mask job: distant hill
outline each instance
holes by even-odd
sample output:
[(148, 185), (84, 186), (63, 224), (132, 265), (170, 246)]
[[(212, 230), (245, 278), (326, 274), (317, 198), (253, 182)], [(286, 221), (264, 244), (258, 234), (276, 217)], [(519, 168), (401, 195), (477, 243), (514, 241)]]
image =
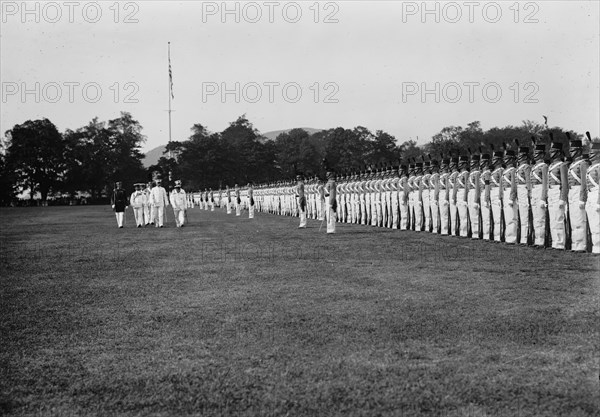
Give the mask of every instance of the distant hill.
[[(278, 135), (282, 133), (286, 133), (292, 130), (293, 129), (284, 129), (286, 130), (269, 131), (271, 132), (262, 133), (263, 136), (270, 140), (275, 140)], [(319, 129), (302, 127), (299, 129), (302, 129), (306, 131), (311, 135), (321, 131), (325, 129)]]
[(163, 153), (166, 149), (166, 145), (161, 145), (147, 152), (142, 160), (143, 166), (146, 168), (156, 164), (160, 158), (160, 157), (164, 156)]
[[(161, 145), (146, 152), (142, 161), (144, 167), (147, 168), (157, 163), (160, 157), (164, 156), (163, 152), (166, 150), (166, 145)], [(268, 140), (275, 140), (278, 135), (282, 133), (287, 133), (293, 129), (286, 129), (284, 130), (279, 130), (267, 132), (261, 134)], [(307, 128), (303, 127), (303, 129), (312, 135), (313, 134), (321, 131), (324, 129)]]

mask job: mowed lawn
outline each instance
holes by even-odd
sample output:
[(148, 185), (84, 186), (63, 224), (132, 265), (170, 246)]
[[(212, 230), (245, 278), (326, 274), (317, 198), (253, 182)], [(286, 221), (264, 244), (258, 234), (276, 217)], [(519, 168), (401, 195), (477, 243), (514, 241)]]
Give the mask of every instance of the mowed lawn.
[(188, 227), (175, 229), (171, 210), (165, 229), (134, 229), (132, 211), (128, 211), (125, 229), (118, 229), (109, 206), (0, 209), (0, 415), (247, 416), (596, 416), (600, 415), (598, 327), (599, 318), (600, 256), (518, 247), (428, 234), (340, 224), (336, 235), (327, 235), (318, 221), (310, 220), (308, 229), (298, 230), (298, 218), (259, 214), (254, 219), (191, 208)]

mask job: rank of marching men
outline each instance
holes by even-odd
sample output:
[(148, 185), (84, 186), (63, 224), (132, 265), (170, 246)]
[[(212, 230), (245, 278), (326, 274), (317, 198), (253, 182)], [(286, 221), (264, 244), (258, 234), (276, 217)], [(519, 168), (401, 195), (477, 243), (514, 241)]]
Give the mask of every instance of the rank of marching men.
[(217, 190), (215, 199), (204, 197), (210, 207), (215, 204), (237, 215), (243, 210), (249, 210), (273, 214), (299, 217), (299, 228), (306, 228), (308, 218), (327, 223), (327, 233), (335, 233), (335, 223), (358, 224), (476, 239), (513, 245), (523, 245), (571, 251), (600, 253), (600, 198), (598, 194), (600, 177), (600, 143), (591, 143), (590, 134), (585, 132), (591, 144), (590, 154), (586, 154), (581, 140), (569, 140), (569, 150), (562, 150), (562, 144), (551, 137), (549, 146), (532, 137), (531, 147), (517, 142), (484, 152), (481, 148), (459, 156), (439, 155), (439, 159), (430, 155), (393, 164), (370, 166), (336, 173), (330, 169), (325, 178), (299, 175), (295, 179)]
[(125, 213), (128, 206), (132, 207), (133, 215), (136, 227), (139, 228), (150, 226), (154, 226), (158, 228), (162, 228), (166, 222), (167, 213), (166, 210), (171, 205), (176, 227), (183, 227), (187, 222), (187, 209), (194, 206), (193, 199), (182, 189), (180, 180), (175, 181), (174, 189), (168, 194), (163, 186), (161, 178), (156, 178), (155, 180), (147, 183), (135, 183), (134, 186), (135, 191), (127, 198), (124, 191), (121, 187), (121, 182), (117, 182), (111, 198), (111, 204), (116, 213), (117, 225), (119, 228), (123, 228), (125, 221)]

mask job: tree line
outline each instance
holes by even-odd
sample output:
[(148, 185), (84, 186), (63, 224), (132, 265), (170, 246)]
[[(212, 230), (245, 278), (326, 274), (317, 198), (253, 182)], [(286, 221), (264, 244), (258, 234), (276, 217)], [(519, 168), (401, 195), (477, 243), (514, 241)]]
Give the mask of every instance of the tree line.
[[(559, 127), (550, 128), (537, 122), (524, 121), (518, 126), (495, 127), (485, 131), (477, 120), (465, 126), (446, 126), (428, 142), (419, 146), (415, 140), (408, 140), (401, 143), (392, 135), (380, 130), (373, 132), (361, 125), (350, 129), (337, 127), (310, 134), (302, 129), (294, 129), (280, 134), (273, 140), (266, 139), (243, 114), (221, 132), (211, 132), (201, 124), (192, 125), (189, 139), (169, 142), (164, 154), (154, 166), (144, 168), (140, 149), (145, 140), (140, 123), (128, 113), (122, 112), (118, 118), (100, 122), (96, 117), (85, 126), (60, 133), (54, 124), (47, 119), (27, 121), (8, 130), (6, 149), (0, 155), (0, 199), (4, 205), (13, 200), (20, 191), (29, 190), (32, 198), (37, 191), (45, 201), (50, 194), (59, 192), (73, 195), (77, 192), (88, 192), (94, 201), (104, 199), (119, 179), (127, 190), (136, 182), (150, 180), (159, 173), (168, 185), (169, 180), (181, 179), (187, 190), (218, 189), (227, 185), (269, 182), (292, 178), (299, 173), (309, 176), (324, 176), (322, 161), (325, 157), (330, 166), (339, 171), (391, 164), (396, 166), (400, 160), (407, 161), (412, 158), (430, 157), (435, 159), (481, 151), (490, 153), (492, 146), (499, 150), (505, 145), (515, 148), (517, 142), (525, 146), (532, 146), (532, 139), (548, 143), (551, 133), (556, 141), (567, 143), (566, 131)], [(583, 138), (583, 134), (568, 130), (572, 138)]]

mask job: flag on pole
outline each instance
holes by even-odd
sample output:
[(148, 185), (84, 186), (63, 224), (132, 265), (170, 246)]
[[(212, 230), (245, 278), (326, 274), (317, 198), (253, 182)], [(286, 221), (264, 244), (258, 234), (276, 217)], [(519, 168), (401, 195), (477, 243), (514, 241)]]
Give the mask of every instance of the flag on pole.
[(172, 72), (170, 56), (170, 42), (167, 44), (169, 45), (168, 54), (168, 70), (169, 74), (170, 90), (171, 96), (174, 100), (173, 87)]

